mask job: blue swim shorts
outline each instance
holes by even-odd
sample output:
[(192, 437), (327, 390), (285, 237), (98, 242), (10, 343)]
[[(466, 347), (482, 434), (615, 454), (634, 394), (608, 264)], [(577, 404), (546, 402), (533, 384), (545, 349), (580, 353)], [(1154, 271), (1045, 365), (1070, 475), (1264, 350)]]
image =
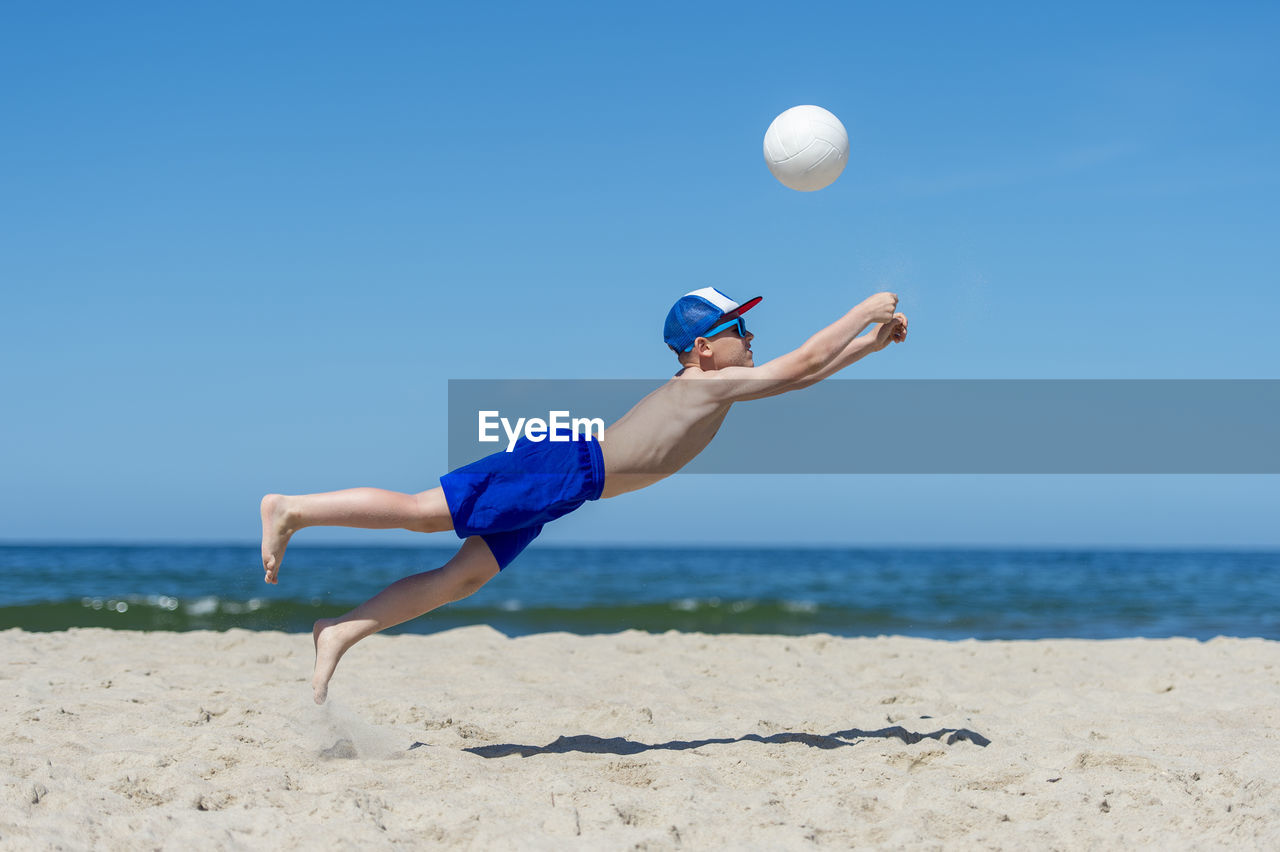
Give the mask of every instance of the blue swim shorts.
[(604, 466), (601, 448), (595, 439), (585, 437), (581, 440), (532, 442), (522, 437), (511, 452), (500, 451), (442, 476), (440, 480), (457, 535), (461, 538), (478, 535), (486, 542), (502, 570), (541, 532), (544, 524), (578, 508), (587, 501), (600, 499), (604, 484)]

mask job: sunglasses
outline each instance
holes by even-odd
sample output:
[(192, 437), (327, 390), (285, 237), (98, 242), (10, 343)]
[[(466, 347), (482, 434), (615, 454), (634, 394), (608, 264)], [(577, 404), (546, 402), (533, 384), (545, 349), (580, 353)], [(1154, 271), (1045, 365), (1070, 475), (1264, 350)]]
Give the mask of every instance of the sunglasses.
[[(738, 330), (738, 336), (745, 340), (748, 332), (745, 325), (745, 321), (740, 317), (736, 317), (711, 329), (707, 333), (698, 336), (709, 338), (736, 325)], [(693, 350), (693, 345), (691, 345), (683, 351), (687, 352)]]

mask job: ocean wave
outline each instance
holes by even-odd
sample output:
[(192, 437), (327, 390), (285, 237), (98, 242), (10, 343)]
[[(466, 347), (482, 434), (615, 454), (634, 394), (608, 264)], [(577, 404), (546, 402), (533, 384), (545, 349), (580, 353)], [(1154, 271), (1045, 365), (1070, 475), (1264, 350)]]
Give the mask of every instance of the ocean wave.
[[(1090, 638), (1235, 635), (1280, 638), (1280, 552), (1009, 551), (987, 550), (729, 549), (557, 548), (531, 548), (518, 567), (473, 596), (409, 622), (396, 630), (425, 633), (471, 624), (488, 624), (512, 636), (540, 632), (608, 633), (622, 630), (855, 635), (901, 634), (934, 638), (1027, 639), (1062, 637)], [(0, 546), (0, 627), (52, 630), (83, 626), (172, 631), (239, 628), (306, 632), (317, 618), (339, 615), (400, 577), (435, 567), (449, 552), (422, 549), (291, 547), (288, 580), (284, 586), (262, 586), (257, 547), (165, 546)]]
[[(890, 613), (819, 605), (813, 601), (731, 600), (686, 598), (663, 602), (567, 607), (534, 606), (517, 599), (506, 599), (494, 605), (476, 606), (456, 605), (444, 607), (402, 626), (399, 631), (427, 633), (478, 623), (488, 624), (510, 635), (559, 631), (585, 634), (618, 632), (624, 630), (793, 634), (824, 632), (851, 635), (882, 632), (908, 626)], [(237, 628), (307, 632), (316, 619), (339, 615), (352, 605), (313, 600), (229, 599), (212, 596), (182, 599), (164, 595), (97, 597), (0, 607), (0, 628), (20, 628), (33, 631), (63, 630), (72, 627), (104, 627), (120, 629), (176, 631)]]

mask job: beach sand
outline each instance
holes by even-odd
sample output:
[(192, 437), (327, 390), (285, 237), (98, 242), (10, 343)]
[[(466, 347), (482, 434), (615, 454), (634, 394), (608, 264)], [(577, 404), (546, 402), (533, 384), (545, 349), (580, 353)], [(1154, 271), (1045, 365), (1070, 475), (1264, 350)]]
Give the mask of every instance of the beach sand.
[(484, 626), (432, 635), (375, 636), (352, 649), (338, 669), (326, 707), (311, 703), (311, 636), (264, 632), (149, 633), (85, 629), (54, 633), (0, 632), (0, 847), (26, 849), (381, 848), (395, 844), (486, 849), (789, 848), (862, 845), (884, 848), (1280, 848), (1280, 643), (1251, 639), (992, 642), (624, 633), (592, 637), (552, 634), (510, 639)]

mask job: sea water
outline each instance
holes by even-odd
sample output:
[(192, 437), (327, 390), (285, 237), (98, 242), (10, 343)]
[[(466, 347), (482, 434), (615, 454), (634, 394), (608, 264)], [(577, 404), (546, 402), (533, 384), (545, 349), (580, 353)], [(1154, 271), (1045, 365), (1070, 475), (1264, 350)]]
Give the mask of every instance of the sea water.
[[(485, 623), (511, 636), (556, 630), (587, 634), (626, 630), (788, 634), (883, 635), (988, 639), (1254, 636), (1280, 640), (1280, 552), (795, 548), (735, 548), (534, 547), (473, 596), (394, 629), (422, 633)], [(440, 566), (453, 548), (290, 546), (277, 587), (264, 584), (257, 546), (62, 546), (0, 545), (0, 629), (57, 630), (80, 625), (145, 630), (246, 629), (308, 631), (315, 619), (342, 613), (401, 577)]]

